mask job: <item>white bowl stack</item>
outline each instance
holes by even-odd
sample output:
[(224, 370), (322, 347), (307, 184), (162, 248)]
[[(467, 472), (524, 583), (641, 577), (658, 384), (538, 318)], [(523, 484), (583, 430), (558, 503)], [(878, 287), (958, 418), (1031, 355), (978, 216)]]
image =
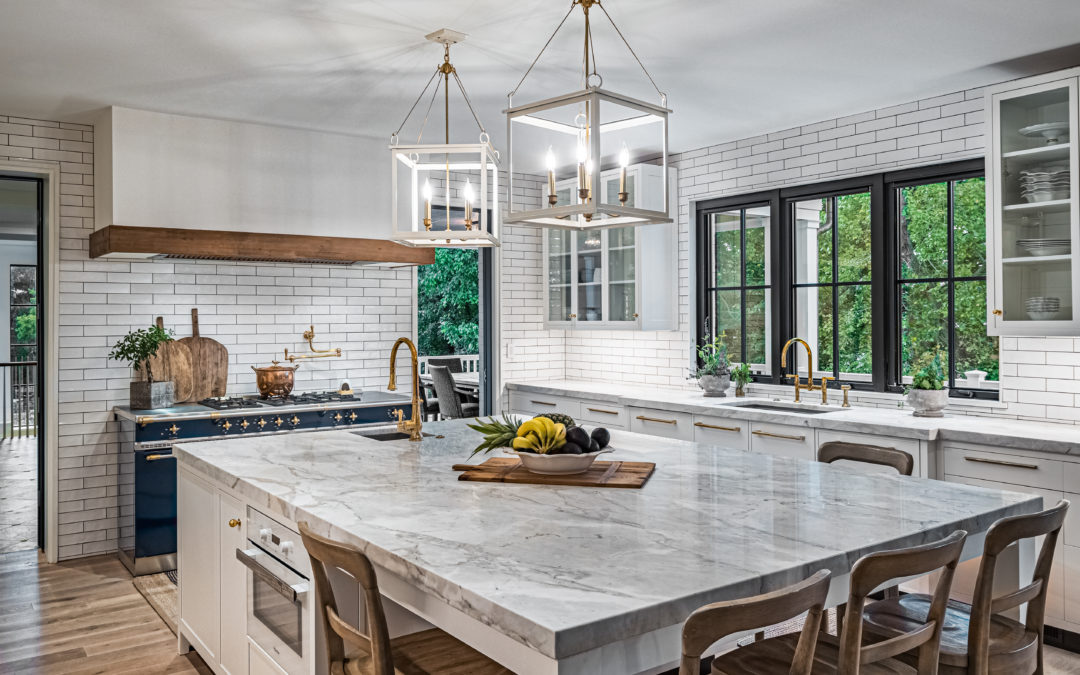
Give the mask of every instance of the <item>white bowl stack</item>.
[(1025, 169), (1020, 172), (1019, 184), (1021, 197), (1028, 203), (1042, 202), (1069, 198), (1070, 172), (1068, 165), (1049, 164)]
[(1071, 241), (1067, 238), (1033, 238), (1031, 239), (1018, 239), (1016, 242), (1017, 247), (1029, 255), (1038, 257), (1070, 254), (1071, 250)]
[(1060, 310), (1060, 298), (1052, 297), (1030, 297), (1025, 302), (1025, 309), (1030, 319), (1035, 321), (1050, 320), (1056, 317)]

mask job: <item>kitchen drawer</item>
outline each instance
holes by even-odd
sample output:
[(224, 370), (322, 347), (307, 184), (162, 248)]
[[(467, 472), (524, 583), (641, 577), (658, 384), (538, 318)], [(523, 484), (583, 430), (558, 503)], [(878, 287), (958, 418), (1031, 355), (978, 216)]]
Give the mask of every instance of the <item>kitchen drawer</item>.
[[(1062, 538), (1059, 538), (1055, 551), (1047, 599), (1046, 616), (1048, 620), (1064, 618), (1065, 561), (1064, 557), (1065, 547)], [(1062, 497), (1062, 493), (1050, 490), (1017, 486), (1005, 483), (959, 476), (945, 475), (945, 481), (994, 489), (1040, 495), (1043, 499), (1043, 509), (1048, 508), (1056, 504)], [(958, 597), (969, 602), (973, 591), (979, 563), (979, 558), (960, 564), (953, 586), (953, 597)], [(1036, 538), (1035, 556), (1038, 556), (1043, 538)], [(1077, 585), (1071, 578), (1072, 585)]]
[(519, 391), (513, 391), (510, 396), (510, 407), (512, 411), (522, 413), (530, 413), (534, 415), (544, 413), (561, 413), (569, 415), (576, 420), (580, 413), (580, 406), (577, 400), (561, 396)]
[[(891, 448), (906, 452), (914, 458), (913, 476), (925, 476), (921, 469), (921, 452), (920, 443), (917, 439), (898, 438), (887, 436), (828, 430), (816, 430), (817, 449), (827, 442), (845, 442)], [(895, 471), (888, 467), (863, 463), (860, 467), (869, 470), (877, 470), (895, 475)], [(858, 466), (854, 463), (843, 461), (837, 463), (850, 466)]]
[(948, 475), (961, 476), (1004, 483), (1014, 486), (1024, 486), (1059, 491), (1063, 491), (1063, 462), (1022, 455), (1014, 455), (970, 449), (946, 444), (943, 448), (944, 473)]
[(693, 419), (691, 414), (644, 408), (629, 407), (630, 429), (633, 432), (675, 439), (692, 441), (694, 437)]
[(815, 429), (799, 426), (768, 423), (752, 422), (750, 426), (750, 451), (776, 456), (789, 457), (810, 460), (816, 459), (815, 444)]
[(577, 420), (611, 429), (629, 429), (629, 415), (626, 407), (608, 402), (583, 400), (579, 404), (579, 413), (576, 418)]
[(1064, 617), (1068, 622), (1080, 624), (1080, 547), (1072, 546), (1064, 546), (1064, 554), (1065, 578), (1070, 581), (1065, 586), (1064, 609)]
[(699, 443), (703, 443), (731, 449), (749, 450), (750, 444), (750, 421), (724, 417), (715, 417), (699, 415), (694, 415), (693, 419), (694, 429), (694, 440)]
[[(1063, 530), (1064, 544), (1071, 546), (1080, 546), (1080, 494), (1072, 493), (1065, 493), (1063, 497), (1071, 502)], [(1046, 504), (1045, 507), (1053, 506), (1051, 504)], [(1080, 577), (1076, 580), (1080, 585)], [(1074, 485), (1070, 483), (1070, 488)]]

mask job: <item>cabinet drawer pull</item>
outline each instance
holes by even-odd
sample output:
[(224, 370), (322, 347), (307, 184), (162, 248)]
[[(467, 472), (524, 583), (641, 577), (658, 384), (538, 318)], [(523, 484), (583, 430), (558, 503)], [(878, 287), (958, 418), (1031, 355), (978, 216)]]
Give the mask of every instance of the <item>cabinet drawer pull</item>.
[(1038, 470), (1039, 466), (1034, 464), (1030, 464), (993, 459), (971, 456), (964, 456), (965, 461), (990, 464), (1018, 468), (1034, 470)]
[(802, 435), (797, 436), (791, 435), (779, 434), (756, 430), (751, 433), (758, 436), (767, 437), (797, 441), (801, 442), (805, 441), (806, 437)]
[(701, 422), (695, 422), (694, 425), (696, 427), (715, 430), (731, 432), (737, 433), (741, 432), (741, 427), (728, 427), (708, 424)]
[(171, 454), (166, 455), (164, 454), (150, 454), (145, 456), (145, 460), (148, 462), (159, 461), (163, 460), (176, 459), (176, 456)]
[(537, 405), (554, 406), (558, 405), (556, 403), (534, 400), (530, 400), (531, 403)]
[(620, 412), (607, 410), (588, 407), (587, 410), (591, 412), (600, 413), (611, 415), (619, 415)]
[(659, 423), (673, 425), (677, 425), (677, 420), (663, 419), (655, 418), (644, 416), (639, 415), (635, 419), (642, 421)]

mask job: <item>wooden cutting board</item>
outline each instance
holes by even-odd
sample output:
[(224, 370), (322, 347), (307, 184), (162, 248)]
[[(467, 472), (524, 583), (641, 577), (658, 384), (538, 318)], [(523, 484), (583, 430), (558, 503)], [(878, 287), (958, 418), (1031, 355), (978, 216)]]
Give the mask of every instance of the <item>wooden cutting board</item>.
[[(177, 402), (189, 401), (193, 390), (192, 367), (192, 356), (189, 347), (180, 341), (173, 340), (159, 345), (156, 354), (148, 360), (156, 381), (172, 381), (174, 385), (174, 397)], [(145, 368), (139, 370), (138, 376), (140, 380), (146, 380)], [(163, 318), (158, 316), (155, 323), (158, 327), (163, 328)]]
[(213, 339), (200, 336), (197, 308), (192, 308), (192, 336), (183, 338), (179, 342), (187, 346), (191, 354), (193, 390), (187, 401), (199, 401), (209, 397), (220, 397), (226, 394), (228, 371), (228, 352), (225, 346)]
[(494, 457), (478, 465), (457, 464), (453, 466), (453, 470), (462, 472), (457, 480), (463, 481), (494, 482), (528, 484), (576, 486), (585, 487), (640, 488), (644, 485), (655, 470), (655, 462), (596, 461), (587, 472), (580, 474), (558, 476), (537, 474), (530, 472), (524, 468), (516, 457)]

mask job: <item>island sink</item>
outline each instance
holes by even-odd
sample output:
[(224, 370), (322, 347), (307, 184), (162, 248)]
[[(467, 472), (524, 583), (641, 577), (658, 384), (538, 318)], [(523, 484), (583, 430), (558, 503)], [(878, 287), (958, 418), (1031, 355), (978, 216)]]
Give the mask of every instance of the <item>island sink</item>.
[(821, 406), (810, 404), (774, 402), (740, 402), (725, 405), (746, 409), (812, 415), (822, 414), (841, 411), (843, 408)]
[[(365, 437), (373, 440), (380, 441), (410, 440), (410, 434), (394, 430), (375, 430), (371, 431), (356, 431), (351, 433), (356, 435)], [(433, 434), (426, 433), (422, 433), (422, 437), (429, 437)]]

